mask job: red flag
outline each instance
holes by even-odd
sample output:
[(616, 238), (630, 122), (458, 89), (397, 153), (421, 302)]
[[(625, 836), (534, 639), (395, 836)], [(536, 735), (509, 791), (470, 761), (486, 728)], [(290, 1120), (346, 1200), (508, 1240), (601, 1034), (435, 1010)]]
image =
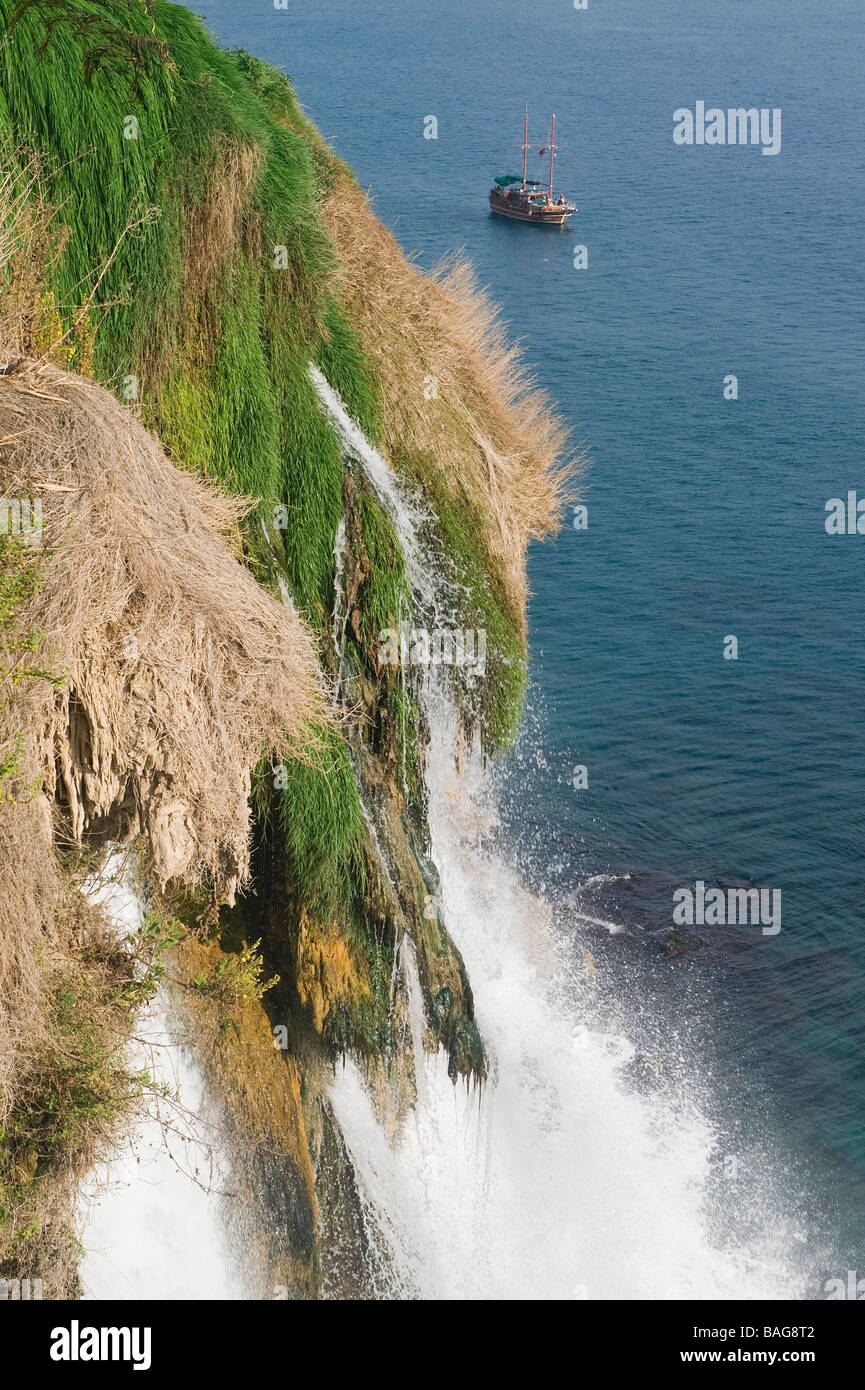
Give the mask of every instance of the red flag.
[(542, 157), (545, 153), (545, 151), (546, 147), (543, 147), (539, 149), (539, 157)]

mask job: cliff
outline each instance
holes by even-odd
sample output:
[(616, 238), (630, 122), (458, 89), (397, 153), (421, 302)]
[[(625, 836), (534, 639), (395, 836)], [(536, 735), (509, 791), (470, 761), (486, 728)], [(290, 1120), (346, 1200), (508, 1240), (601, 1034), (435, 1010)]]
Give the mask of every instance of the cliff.
[[(0, 539), (0, 880), (9, 910), (0, 928), (0, 1275), (53, 1274), (55, 1293), (75, 1289), (75, 1250), (68, 1219), (76, 1183), (146, 1102), (148, 1082), (123, 1063), (136, 1012), (167, 974), (185, 1017), (215, 1044), (201, 1050), (237, 1134), (238, 1157), (252, 1153), (250, 1204), (267, 1197), (285, 1212), (283, 1248), (269, 1252), (271, 1278), (305, 1294), (319, 1289), (321, 1224), (352, 1219), (352, 1197), (326, 1095), (328, 1068), (346, 1051), (361, 1064), (387, 1123), (398, 1125), (413, 1091), (401, 942), (412, 942), (424, 1002), (424, 1046), (447, 1048), (452, 1078), (482, 1080), (487, 1066), (464, 965), (441, 917), (426, 820), (424, 711), (404, 645), (387, 660), (381, 638), (424, 620), (396, 520), (328, 405), (329, 393), (422, 508), (422, 531), (454, 597), (448, 621), (485, 638), (482, 678), (452, 671), (463, 736), (497, 753), (516, 733), (525, 675), (525, 548), (555, 526), (561, 502), (563, 434), (462, 264), (427, 278), (408, 262), (348, 170), (303, 116), (287, 78), (243, 52), (222, 53), (186, 9), (144, 0), (46, 5), (0, 0), (0, 132), (4, 153), (0, 206), (0, 487), (11, 519), (41, 517), (36, 534), (12, 522)], [(119, 844), (133, 860), (148, 914), (138, 939), (118, 944), (87, 885)]]

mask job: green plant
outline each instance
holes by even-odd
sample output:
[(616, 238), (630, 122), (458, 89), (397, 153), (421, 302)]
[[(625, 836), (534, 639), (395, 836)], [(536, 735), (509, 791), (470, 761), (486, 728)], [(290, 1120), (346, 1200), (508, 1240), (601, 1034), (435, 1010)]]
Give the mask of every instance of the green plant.
[(259, 1000), (280, 982), (278, 974), (264, 979), (264, 964), (260, 953), (260, 940), (250, 945), (244, 943), (238, 952), (221, 955), (211, 973), (200, 972), (193, 978), (192, 984), (194, 988), (215, 1002), (221, 1011), (233, 1008), (240, 1004)]
[(366, 890), (365, 824), (363, 810), (348, 750), (338, 733), (326, 733), (309, 763), (293, 762), (284, 766), (284, 786), (279, 789), (279, 817), (285, 848), (289, 880), (296, 897), (314, 915), (324, 921), (346, 915)]
[[(39, 51), (45, 51), (57, 27), (62, 24), (67, 25), (82, 43), (84, 54), (82, 72), (89, 85), (99, 70), (110, 69), (124, 71), (130, 66), (133, 71), (133, 92), (137, 91), (142, 74), (148, 72), (154, 62), (173, 67), (173, 59), (168, 45), (153, 33), (142, 33), (130, 26), (151, 13), (153, 0), (115, 0), (110, 6), (93, 0), (83, 4), (76, 0), (20, 0), (9, 23), (11, 33), (25, 16), (34, 13), (44, 23), (44, 32)], [(128, 28), (117, 20), (122, 17), (129, 20)]]
[(460, 621), (464, 628), (486, 633), (486, 671), (473, 687), (462, 688), (458, 693), (466, 713), (477, 718), (486, 752), (494, 755), (513, 743), (521, 717), (527, 673), (525, 641), (502, 582), (486, 551), (482, 528), (470, 500), (454, 501), (433, 455), (422, 456), (405, 447), (396, 454), (395, 466), (429, 497), (433, 513), (429, 536), (446, 573), (450, 574), (460, 598)]
[(133, 1013), (153, 998), (166, 973), (166, 955), (187, 935), (187, 929), (177, 918), (165, 917), (158, 911), (152, 909), (147, 911), (135, 931), (126, 938), (125, 945), (135, 967), (133, 977), (123, 984), (116, 997), (116, 1002)]
[(44, 1001), (38, 1026), (23, 1043), (0, 1129), (0, 1276), (47, 1273), (52, 1296), (76, 1296), (74, 1269), (79, 1253), (63, 1219), (70, 1172), (82, 1172), (108, 1156), (130, 1111), (154, 1090), (150, 1072), (130, 1068), (125, 1057), (131, 1019), (117, 986), (130, 967), (128, 958), (92, 945), (62, 954), (50, 952), (42, 962)]

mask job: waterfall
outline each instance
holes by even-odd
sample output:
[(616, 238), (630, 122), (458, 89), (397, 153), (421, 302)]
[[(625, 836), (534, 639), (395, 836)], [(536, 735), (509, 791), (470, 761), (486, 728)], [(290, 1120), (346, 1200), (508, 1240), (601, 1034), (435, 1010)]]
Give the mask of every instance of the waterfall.
[(410, 584), (415, 595), (425, 594), (433, 601), (435, 591), (425, 570), (425, 559), (418, 536), (419, 527), (429, 514), (417, 498), (398, 488), (390, 466), (381, 453), (368, 442), (360, 428), (352, 419), (338, 394), (330, 385), (321, 370), (311, 363), (309, 369), (311, 379), (327, 416), (334, 428), (349, 459), (357, 459), (394, 525), (402, 551)]
[[(582, 977), (579, 942), (556, 933), (550, 903), (528, 888), (512, 858), (488, 848), (496, 814), (494, 791), (478, 747), (466, 750), (447, 672), (433, 664), (417, 668), (417, 693), (430, 734), (425, 768), (432, 856), (440, 877), (440, 912), (465, 961), (490, 1065), (490, 1079), (480, 1089), (451, 1084), (445, 1054), (424, 1052), (424, 1004), (412, 942), (403, 938), (393, 964), (405, 987), (417, 1083), (417, 1102), (395, 1138), (380, 1122), (359, 1070), (350, 1060), (336, 1069), (329, 1096), (352, 1165), (376, 1268), (375, 1286), (384, 1296), (442, 1298), (786, 1298), (803, 1295), (807, 1277), (796, 1254), (807, 1242), (768, 1178), (748, 1239), (732, 1242), (720, 1235), (710, 1199), (717, 1137), (697, 1097), (635, 1092), (622, 1077), (635, 1052), (627, 1034), (628, 1000), (618, 1000), (621, 1029), (599, 1021)], [(178, 1028), (167, 991), (161, 990), (135, 1029), (139, 1039), (133, 1063), (150, 1069), (167, 1094), (166, 1107), (146, 1117), (129, 1146), (96, 1175), (81, 1199), (82, 1281), (88, 1297), (239, 1299), (252, 1296), (226, 1234), (231, 1178), (199, 1066)], [(364, 436), (322, 374), (311, 367), (312, 381), (347, 458), (361, 466), (400, 538), (413, 597), (415, 621), (457, 617), (453, 593), (424, 537), (430, 514)], [(336, 599), (332, 630), (340, 671), (346, 622), (343, 580), (347, 539), (344, 525), (335, 538)], [(142, 908), (128, 883), (101, 897), (123, 931), (135, 930)], [(372, 808), (364, 808), (386, 874), (388, 848), (377, 839)], [(574, 909), (574, 926), (591, 921)]]
[[(133, 1070), (147, 1070), (153, 1079), (153, 1096), (142, 1122), (123, 1149), (95, 1173), (79, 1197), (80, 1238), (85, 1253), (80, 1272), (86, 1298), (95, 1299), (237, 1299), (245, 1296), (245, 1287), (228, 1245), (225, 1220), (231, 1172), (220, 1158), (217, 1126), (207, 1123), (208, 1101), (201, 1072), (171, 1006), (167, 991), (161, 986), (151, 1004), (136, 1020), (136, 1041), (129, 1058)], [(92, 888), (91, 897), (100, 902), (122, 937), (135, 930), (142, 920), (142, 906), (129, 880), (121, 876), (120, 882)]]
[[(394, 1142), (379, 1125), (356, 1066), (339, 1067), (330, 1094), (360, 1189), (396, 1273), (393, 1294), (434, 1298), (786, 1298), (804, 1295), (807, 1274), (796, 1257), (806, 1238), (768, 1185), (749, 1241), (725, 1244), (717, 1232), (710, 1200), (717, 1137), (696, 1098), (639, 1094), (626, 1086), (621, 1072), (635, 1051), (626, 1034), (596, 1022), (580, 984), (579, 951), (553, 933), (551, 906), (522, 883), (518, 868), (482, 846), (496, 805), (479, 750), (457, 764), (459, 719), (441, 667), (424, 669), (418, 692), (430, 730), (426, 767), (432, 854), (440, 876), (442, 918), (465, 959), (482, 1036), (491, 1058), (491, 1080), (479, 1091), (451, 1084), (445, 1054), (426, 1055), (421, 1040), (422, 999), (411, 949), (400, 953), (411, 1011), (418, 1093), (413, 1113)], [(359, 462), (397, 529), (419, 613), (450, 607), (436, 556), (425, 553), (421, 529), (425, 510), (362, 433), (331, 386), (315, 368), (311, 378), (347, 456)]]

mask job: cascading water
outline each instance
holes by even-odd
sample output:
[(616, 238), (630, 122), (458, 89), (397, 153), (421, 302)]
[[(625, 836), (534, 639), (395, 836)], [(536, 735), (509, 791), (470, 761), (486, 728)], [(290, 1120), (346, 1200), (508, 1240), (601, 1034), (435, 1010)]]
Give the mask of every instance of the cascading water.
[[(451, 1084), (445, 1054), (424, 1052), (423, 998), (412, 942), (402, 939), (395, 961), (405, 987), (417, 1085), (416, 1105), (395, 1139), (382, 1124), (358, 1069), (349, 1061), (338, 1068), (329, 1092), (368, 1218), (372, 1285), (381, 1296), (598, 1298), (789, 1297), (803, 1294), (808, 1274), (795, 1255), (806, 1243), (768, 1183), (751, 1238), (735, 1243), (720, 1237), (709, 1198), (717, 1135), (694, 1098), (638, 1093), (625, 1084), (622, 1071), (635, 1054), (625, 1027), (615, 1030), (594, 1015), (578, 938), (557, 933), (550, 905), (526, 887), (517, 870), (487, 847), (496, 819), (495, 797), (478, 748), (466, 750), (446, 668), (432, 664), (418, 669), (417, 691), (429, 730), (425, 770), (432, 855), (440, 876), (439, 912), (463, 954), (490, 1063), (490, 1080), (480, 1089)], [(228, 1163), (219, 1161), (219, 1128), (191, 1048), (178, 1028), (167, 991), (160, 991), (138, 1029), (141, 1065), (168, 1094), (167, 1109), (146, 1119), (129, 1149), (97, 1176), (82, 1202), (83, 1282), (89, 1298), (242, 1298), (252, 1296), (227, 1237)], [(423, 539), (427, 513), (367, 441), (321, 373), (311, 367), (312, 381), (348, 458), (358, 461), (394, 524), (404, 554), (418, 622), (456, 622), (455, 593)], [(336, 595), (332, 634), (340, 664), (346, 619), (342, 586), (347, 538), (342, 526), (335, 541)], [(120, 929), (135, 930), (142, 908), (130, 887), (120, 886), (109, 905)], [(575, 906), (574, 929), (587, 922), (614, 931), (622, 926), (585, 917)], [(388, 875), (387, 858), (368, 807), (368, 824)]]
[[(338, 1070), (330, 1095), (374, 1230), (387, 1243), (393, 1295), (452, 1298), (505, 1297), (598, 1298), (786, 1298), (804, 1295), (808, 1274), (798, 1258), (806, 1237), (783, 1212), (784, 1196), (767, 1189), (752, 1239), (727, 1244), (717, 1233), (709, 1196), (717, 1135), (694, 1098), (639, 1094), (625, 1084), (622, 1071), (635, 1052), (625, 1033), (594, 1022), (580, 986), (579, 946), (555, 935), (550, 907), (522, 883), (518, 872), (481, 846), (496, 808), (478, 750), (457, 762), (459, 720), (443, 669), (432, 666), (423, 670), (419, 690), (430, 732), (426, 769), (432, 854), (441, 878), (441, 913), (465, 960), (474, 995), (478, 1023), (491, 1059), (491, 1080), (479, 1091), (451, 1085), (445, 1055), (422, 1052), (422, 997), (409, 944), (400, 954), (412, 1016), (418, 1091), (416, 1108), (395, 1142), (380, 1127), (359, 1073), (350, 1063)], [(336, 392), (313, 367), (313, 383), (348, 456), (359, 460), (398, 532), (417, 608), (424, 614), (453, 610), (437, 557), (424, 553), (420, 527), (425, 513), (351, 419)]]
[(347, 544), (345, 522), (342, 518), (338, 527), (334, 548), (334, 591), (335, 595), (332, 625), (332, 638), (337, 660), (337, 669), (332, 702), (338, 702), (344, 675), (344, 649), (348, 612), (346, 601), (344, 582), (345, 558)]
[(432, 600), (435, 592), (424, 569), (424, 558), (418, 535), (419, 526), (427, 514), (418, 500), (398, 491), (392, 471), (381, 453), (370, 445), (359, 426), (352, 419), (338, 393), (331, 387), (323, 373), (313, 364), (309, 364), (310, 376), (325, 411), (335, 429), (347, 454), (360, 461), (369, 480), (393, 522), (402, 551), (410, 584), (415, 595), (428, 594)]
[[(97, 1172), (80, 1198), (81, 1238), (86, 1253), (80, 1270), (86, 1297), (98, 1299), (239, 1299), (246, 1295), (239, 1264), (232, 1258), (226, 1234), (225, 1190), (231, 1184), (227, 1165), (219, 1161), (219, 1132), (205, 1120), (208, 1108), (203, 1078), (174, 1013), (167, 991), (160, 988), (148, 1009), (137, 1019), (135, 1048), (129, 1059), (133, 1070), (147, 1071), (152, 1079), (152, 1097), (146, 1116), (126, 1148)], [(142, 904), (127, 880), (93, 890), (115, 923), (119, 936), (133, 932), (142, 920)]]

